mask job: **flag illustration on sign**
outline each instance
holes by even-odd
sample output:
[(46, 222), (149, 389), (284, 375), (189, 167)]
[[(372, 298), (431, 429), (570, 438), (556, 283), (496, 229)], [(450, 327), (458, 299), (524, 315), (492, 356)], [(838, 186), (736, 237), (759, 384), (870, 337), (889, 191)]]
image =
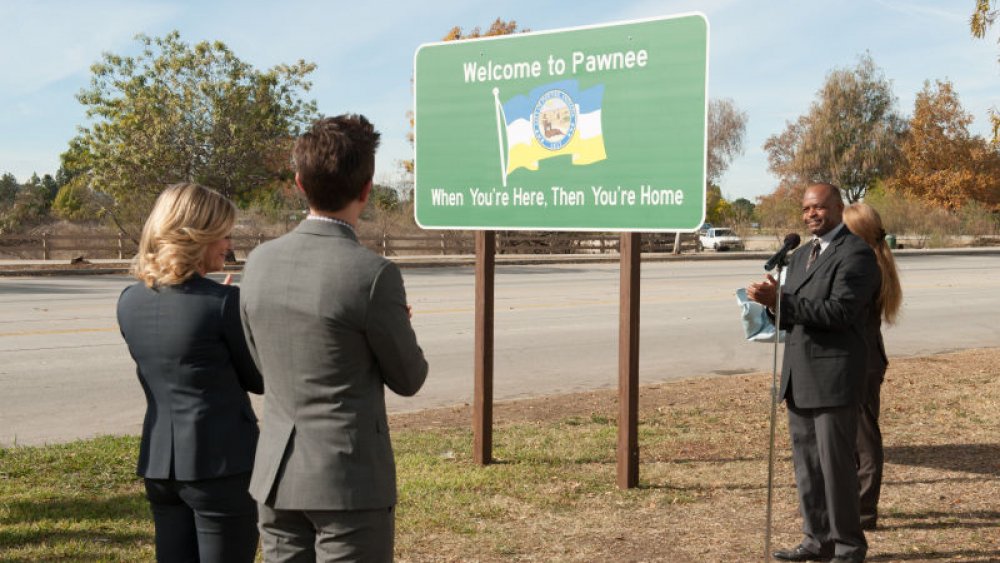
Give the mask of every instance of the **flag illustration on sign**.
[(504, 103), (500, 102), (498, 88), (493, 90), (496, 106), (503, 178), (504, 187), (508, 174), (520, 168), (537, 171), (540, 160), (570, 154), (572, 165), (586, 165), (606, 159), (601, 122), (601, 108), (604, 86), (598, 85), (580, 91), (577, 80), (565, 80), (537, 87), (527, 95), (516, 95)]

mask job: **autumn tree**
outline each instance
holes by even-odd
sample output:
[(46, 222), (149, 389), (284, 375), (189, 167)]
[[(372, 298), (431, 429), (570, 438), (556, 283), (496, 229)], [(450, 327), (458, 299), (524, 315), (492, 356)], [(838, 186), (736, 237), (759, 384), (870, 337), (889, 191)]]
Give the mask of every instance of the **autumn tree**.
[[(976, 0), (976, 6), (970, 20), (970, 29), (974, 37), (982, 39), (986, 36), (987, 32), (996, 21), (1000, 11), (997, 7), (996, 0)], [(994, 145), (1000, 144), (1000, 112), (994, 106), (990, 111), (990, 116), (992, 124), (992, 133), (993, 137), (992, 141)], [(1000, 37), (998, 37), (998, 44), (1000, 44)], [(1000, 56), (997, 61), (1000, 62)]]
[(531, 30), (523, 28), (519, 29), (516, 20), (505, 21), (498, 17), (484, 32), (479, 26), (472, 28), (469, 32), (464, 32), (462, 28), (457, 26), (452, 28), (442, 39), (442, 41), (448, 41), (508, 35), (520, 32), (526, 32)]
[(748, 117), (746, 112), (739, 109), (730, 98), (710, 100), (708, 110), (706, 180), (709, 184), (716, 184), (728, 169), (735, 157), (743, 153), (746, 128)]
[(901, 146), (903, 164), (895, 175), (886, 182), (889, 190), (910, 195), (939, 206), (956, 210), (972, 200), (996, 209), (1000, 209), (1000, 152), (983, 138), (970, 134), (968, 128), (974, 118), (962, 108), (958, 95), (950, 82), (937, 80), (933, 85), (927, 81), (915, 99), (913, 115), (909, 124), (909, 130)]
[(715, 224), (722, 224), (731, 220), (731, 205), (722, 195), (718, 182), (736, 157), (743, 152), (747, 118), (746, 112), (739, 109), (731, 99), (710, 99), (707, 120), (706, 189), (706, 221)]
[(806, 187), (803, 182), (781, 181), (773, 193), (757, 197), (757, 202), (754, 211), (762, 227), (766, 229), (781, 231), (802, 231), (801, 210), (801, 202)]
[(101, 61), (93, 65), (91, 84), (77, 95), (91, 121), (81, 129), (62, 158), (66, 174), (81, 186), (109, 196), (112, 204), (109, 212), (141, 223), (153, 200), (166, 184), (190, 180), (210, 186), (243, 204), (253, 198), (255, 193), (292, 180), (288, 156), (292, 140), (315, 115), (315, 103), (301, 100), (300, 95), (312, 86), (305, 78), (316, 66), (303, 61), (260, 71), (238, 58), (225, 44), (217, 41), (188, 45), (176, 31), (159, 38), (136, 36), (144, 48), (136, 57), (105, 53)]
[(905, 121), (895, 110), (896, 100), (889, 82), (870, 56), (865, 53), (853, 69), (836, 69), (829, 73), (808, 112), (786, 126), (785, 132), (769, 137), (764, 146), (768, 156), (770, 170), (784, 181), (793, 183), (830, 182), (840, 186), (849, 202), (859, 201), (876, 181), (891, 174), (898, 159), (897, 145), (905, 129)]

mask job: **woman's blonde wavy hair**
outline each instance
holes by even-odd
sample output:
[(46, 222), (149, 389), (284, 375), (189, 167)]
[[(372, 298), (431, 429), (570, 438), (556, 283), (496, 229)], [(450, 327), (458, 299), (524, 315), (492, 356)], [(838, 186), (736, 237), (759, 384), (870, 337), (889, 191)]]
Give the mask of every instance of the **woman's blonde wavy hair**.
[(855, 203), (846, 207), (843, 213), (843, 221), (850, 231), (864, 240), (871, 246), (875, 253), (882, 277), (877, 303), (881, 315), (889, 325), (896, 321), (902, 301), (902, 291), (898, 272), (890, 249), (885, 240), (885, 233), (881, 217), (875, 209), (865, 203)]
[(194, 183), (180, 183), (169, 186), (159, 196), (144, 226), (132, 275), (151, 287), (181, 284), (205, 266), (205, 255), (208, 245), (227, 237), (235, 224), (236, 209), (232, 202), (216, 191)]

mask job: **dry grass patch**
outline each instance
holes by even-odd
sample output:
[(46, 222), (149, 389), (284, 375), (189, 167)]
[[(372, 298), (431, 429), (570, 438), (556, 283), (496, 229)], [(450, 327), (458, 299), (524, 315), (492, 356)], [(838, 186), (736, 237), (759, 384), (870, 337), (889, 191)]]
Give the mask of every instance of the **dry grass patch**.
[[(637, 490), (621, 491), (615, 487), (615, 392), (603, 391), (497, 404), (494, 443), (499, 464), (479, 469), (470, 460), (469, 408), (444, 409), (394, 417), (402, 487), (398, 549), (401, 561), (744, 561), (763, 560), (770, 374), (701, 378), (644, 387), (640, 397), (641, 484)], [(894, 360), (883, 388), (883, 426), (887, 456), (880, 529), (869, 534), (869, 561), (1000, 561), (1000, 381), (1000, 350), (974, 350), (945, 355)], [(776, 449), (773, 545), (792, 546), (801, 538), (784, 411), (780, 407)], [(417, 434), (430, 441), (410, 443)]]
[[(482, 469), (471, 462), (470, 414), (467, 408), (441, 409), (392, 417), (400, 485), (396, 553), (399, 562), (454, 561), (661, 561), (670, 563), (763, 560), (770, 374), (692, 379), (643, 387), (640, 398), (641, 487), (623, 492), (615, 486), (616, 396), (613, 390), (501, 403), (496, 407), (495, 464)], [(883, 420), (887, 457), (880, 529), (870, 534), (870, 561), (1000, 561), (1000, 348), (893, 361), (883, 393)], [(53, 446), (0, 449), (0, 561), (139, 561), (152, 559), (152, 523), (133, 467), (139, 438), (106, 438)], [(779, 411), (774, 522), (774, 546), (791, 546), (801, 539), (783, 408)]]

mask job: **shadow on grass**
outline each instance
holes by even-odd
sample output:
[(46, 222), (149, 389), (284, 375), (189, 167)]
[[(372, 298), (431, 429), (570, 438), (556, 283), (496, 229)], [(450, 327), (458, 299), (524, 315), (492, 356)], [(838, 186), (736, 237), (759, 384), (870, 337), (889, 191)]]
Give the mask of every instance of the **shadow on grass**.
[[(661, 490), (690, 491), (705, 492), (721, 490), (740, 491), (752, 491), (763, 490), (767, 488), (766, 481), (759, 483), (723, 483), (715, 485), (676, 485), (669, 483), (642, 483), (638, 484), (638, 489)], [(901, 481), (884, 481), (882, 485), (899, 485), (922, 484), (949, 483), (976, 482), (991, 481), (987, 478), (975, 477), (955, 477), (950, 478)], [(782, 489), (795, 489), (795, 483), (776, 483), (772, 486), (775, 490)], [(951, 526), (945, 525), (938, 526), (922, 525), (910, 525), (904, 526), (900, 525), (899, 528), (936, 527), (946, 528)], [(989, 526), (1000, 526), (1000, 519)], [(884, 529), (892, 529), (894, 526), (885, 526)], [(948, 517), (956, 516), (949, 513)]]
[(918, 560), (922, 561), (931, 560), (958, 560), (971, 563), (996, 563), (1000, 558), (1000, 550), (970, 550), (932, 551), (920, 552), (883, 553), (867, 556), (866, 561), (897, 561)]
[[(713, 485), (677, 485), (669, 483), (639, 483), (638, 489), (659, 490), (688, 491), (704, 492), (724, 490), (729, 491), (750, 491), (763, 490), (767, 488), (766, 482), (758, 484), (738, 484), (732, 483)], [(772, 488), (776, 490), (783, 489), (795, 489), (794, 483), (775, 483)]]
[[(53, 529), (33, 529), (29, 532), (19, 533), (6, 530), (0, 531), (0, 551), (8, 549), (43, 547), (48, 551), (62, 544), (73, 543), (98, 544), (102, 546), (131, 546), (144, 543), (153, 544), (154, 536), (152, 532), (148, 533), (129, 531), (88, 530), (72, 530), (52, 528)], [(107, 554), (99, 556), (95, 555), (93, 560), (107, 560)], [(74, 549), (73, 560), (79, 560), (79, 556)], [(5, 557), (0, 559), (5, 562), (11, 561)]]
[[(135, 542), (141, 540), (152, 540), (152, 535), (118, 528), (127, 524), (151, 519), (145, 498), (139, 493), (116, 495), (104, 498), (79, 498), (69, 497), (39, 500), (17, 500), (5, 503), (7, 514), (0, 522), (0, 548), (22, 547), (44, 543), (59, 543), (76, 540), (118, 544)], [(81, 529), (67, 529), (69, 525)]]
[(4, 520), (4, 524), (22, 524), (64, 519), (77, 521), (94, 520), (132, 520), (149, 518), (148, 504), (142, 493), (131, 493), (98, 498), (72, 497), (55, 498), (40, 500), (25, 500), (21, 499), (4, 503), (9, 515)]
[(881, 530), (930, 529), (954, 529), (958, 528), (971, 529), (1000, 527), (1000, 511), (957, 511), (951, 512), (933, 511), (925, 512), (895, 512), (888, 515), (889, 525), (880, 525)]
[(1000, 476), (1000, 444), (948, 444), (940, 445), (895, 446), (885, 448), (885, 458), (888, 463), (913, 466), (917, 466), (954, 471), (961, 471), (996, 476)]
[[(664, 457), (660, 459), (653, 459), (648, 461), (654, 461), (662, 463), (690, 464), (705, 463), (716, 463), (725, 464), (730, 463), (759, 462), (768, 460), (766, 453), (762, 456), (725, 457), (709, 458), (699, 458), (695, 457), (683, 458), (674, 458)], [(786, 462), (790, 460), (790, 455), (776, 456), (774, 461), (779, 462)]]
[(940, 483), (968, 483), (972, 482), (989, 483), (997, 480), (987, 476), (980, 477), (951, 477), (903, 480), (905, 479), (893, 480), (884, 480), (882, 485), (930, 485)]

